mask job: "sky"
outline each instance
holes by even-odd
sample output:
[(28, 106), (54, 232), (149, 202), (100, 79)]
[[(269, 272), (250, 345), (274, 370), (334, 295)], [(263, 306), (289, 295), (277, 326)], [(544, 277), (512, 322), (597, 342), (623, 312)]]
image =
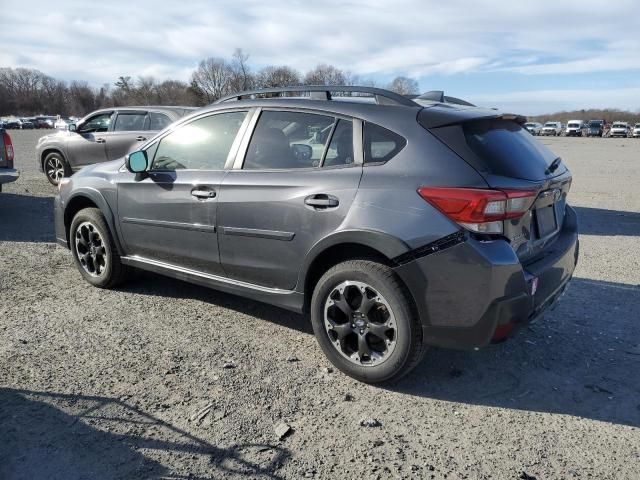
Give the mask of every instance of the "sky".
[(83, 79), (95, 86), (113, 82), (120, 76), (188, 79), (200, 60), (212, 56), (229, 58), (237, 47), (250, 55), (249, 62), (254, 71), (265, 65), (288, 65), (304, 72), (321, 63), (328, 63), (383, 85), (399, 74), (417, 79), (422, 91), (439, 90), (483, 106), (495, 107), (528, 115), (583, 108), (618, 108), (640, 112), (640, 5), (637, 0), (473, 1), (444, 0), (340, 1), (219, 0), (215, 1), (110, 0), (101, 2), (0, 0), (0, 67), (32, 67), (61, 80)]

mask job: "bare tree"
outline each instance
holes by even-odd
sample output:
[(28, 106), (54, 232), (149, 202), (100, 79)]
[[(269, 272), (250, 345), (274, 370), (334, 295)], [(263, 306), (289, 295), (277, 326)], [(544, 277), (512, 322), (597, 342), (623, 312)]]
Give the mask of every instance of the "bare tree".
[(301, 85), (301, 74), (296, 70), (287, 66), (270, 66), (261, 69), (256, 78), (256, 83), (258, 88), (270, 88)]
[(205, 101), (210, 103), (229, 93), (231, 85), (231, 80), (233, 76), (233, 71), (230, 65), (222, 58), (210, 57), (201, 61), (198, 67), (192, 74), (192, 82), (202, 94)]
[(232, 76), (230, 84), (230, 90), (234, 92), (247, 90), (253, 88), (254, 80), (247, 63), (249, 55), (244, 53), (241, 48), (236, 48), (233, 55), (231, 64)]
[(419, 94), (419, 87), (418, 82), (414, 79), (402, 76), (398, 76), (388, 85), (388, 89), (402, 95), (415, 95)]
[(325, 64), (320, 64), (304, 76), (304, 85), (344, 85), (346, 82), (346, 77), (343, 71), (331, 65)]

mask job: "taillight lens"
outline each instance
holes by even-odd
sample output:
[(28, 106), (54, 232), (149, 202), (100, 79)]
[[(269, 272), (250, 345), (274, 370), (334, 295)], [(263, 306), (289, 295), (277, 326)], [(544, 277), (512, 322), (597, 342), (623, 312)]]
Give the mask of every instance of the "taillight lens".
[(2, 132), (3, 137), (3, 141), (5, 146), (5, 157), (7, 161), (8, 168), (13, 168), (14, 152), (12, 142), (9, 134), (5, 131)]
[(536, 191), (457, 188), (420, 187), (418, 191), (419, 195), (454, 221), (467, 229), (477, 233), (498, 234), (503, 233), (503, 221), (509, 219), (520, 218), (529, 210), (538, 195)]

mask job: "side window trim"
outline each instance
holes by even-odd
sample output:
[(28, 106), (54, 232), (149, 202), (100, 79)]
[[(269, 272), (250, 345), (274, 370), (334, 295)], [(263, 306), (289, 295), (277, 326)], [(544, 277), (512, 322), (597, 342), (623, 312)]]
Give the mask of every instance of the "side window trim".
[(260, 107), (256, 107), (252, 114), (246, 117), (251, 117), (247, 123), (246, 129), (243, 132), (241, 141), (239, 142), (238, 149), (231, 165), (230, 168), (234, 170), (242, 170), (243, 165), (247, 150), (258, 120), (263, 109)]
[[(249, 123), (249, 119), (252, 118), (252, 111), (255, 108), (236, 108), (210, 112), (206, 112), (196, 117), (190, 118), (186, 121), (175, 125), (158, 137), (154, 137), (152, 141), (141, 149), (147, 151), (153, 148), (153, 158), (149, 163), (148, 171), (152, 173), (159, 172), (196, 171), (216, 171), (227, 170), (231, 168), (233, 160), (235, 156), (233, 153), (239, 144), (240, 140), (244, 136)], [(211, 170), (193, 169), (167, 170), (153, 170), (153, 165), (156, 159), (158, 148), (163, 139), (180, 128), (199, 120), (217, 115), (226, 114), (235, 112), (246, 112), (245, 118), (236, 135), (224, 165), (222, 169)]]

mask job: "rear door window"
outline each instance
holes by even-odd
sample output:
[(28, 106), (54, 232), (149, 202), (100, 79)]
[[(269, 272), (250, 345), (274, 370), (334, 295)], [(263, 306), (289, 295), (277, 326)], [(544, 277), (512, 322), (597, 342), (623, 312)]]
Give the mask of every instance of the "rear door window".
[(379, 163), (383, 163), (388, 161), (396, 155), (406, 144), (405, 138), (387, 129), (372, 123), (366, 122), (364, 126), (364, 164)]
[(243, 169), (284, 169), (311, 168), (320, 166), (328, 143), (334, 128), (335, 117), (301, 112), (281, 111), (262, 111), (248, 147), (244, 162)]
[(150, 131), (158, 131), (162, 130), (171, 124), (171, 119), (167, 115), (159, 113), (154, 112), (150, 112), (148, 116), (148, 123), (146, 129)]
[(140, 131), (144, 130), (144, 126), (146, 117), (146, 112), (139, 112), (137, 113), (118, 113), (114, 126), (113, 131), (118, 132), (136, 131)]

